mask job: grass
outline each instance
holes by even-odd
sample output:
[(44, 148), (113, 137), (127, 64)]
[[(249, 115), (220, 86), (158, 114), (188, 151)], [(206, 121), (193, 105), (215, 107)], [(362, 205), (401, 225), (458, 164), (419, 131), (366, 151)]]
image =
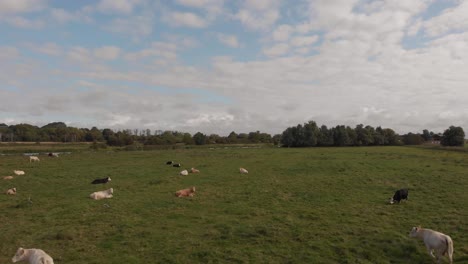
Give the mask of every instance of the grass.
[[(55, 159), (42, 156), (41, 163), (31, 163), (23, 156), (0, 156), (0, 176), (11, 175), (13, 169), (23, 169), (27, 173), (10, 181), (0, 181), (0, 191), (15, 187), (19, 190), (16, 196), (0, 195), (0, 232), (3, 241), (0, 245), (0, 263), (8, 263), (19, 246), (41, 248), (50, 254), (56, 263), (324, 263), (432, 263), (421, 241), (410, 239), (408, 234), (412, 226), (419, 225), (449, 234), (455, 242), (454, 263), (468, 263), (468, 176), (468, 153), (408, 147), (365, 147), (359, 148), (316, 148), (294, 149), (272, 148), (223, 148), (213, 149), (203, 148), (124, 152), (102, 151), (98, 152), (80, 151)], [(409, 201), (398, 205), (388, 205), (388, 199), (395, 190), (404, 187), (409, 188)], [(87, 197), (93, 191), (114, 187), (114, 198), (100, 201), (93, 201)], [(197, 192), (194, 198), (175, 198), (174, 191), (196, 185)], [(96, 186), (89, 183), (94, 179), (109, 176), (113, 179), (107, 186)], [(192, 167), (200, 168), (201, 174), (178, 175), (179, 170)], [(175, 168), (165, 165), (166, 160), (180, 161), (184, 168)], [(246, 167), (250, 174), (240, 175), (238, 167)]]

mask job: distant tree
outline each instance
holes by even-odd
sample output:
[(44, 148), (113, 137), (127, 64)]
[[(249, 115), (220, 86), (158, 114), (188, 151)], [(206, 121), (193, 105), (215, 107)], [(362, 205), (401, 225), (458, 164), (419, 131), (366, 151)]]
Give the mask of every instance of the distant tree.
[(207, 141), (207, 136), (200, 132), (197, 132), (193, 137), (193, 141), (194, 141), (196, 145), (205, 145)]
[(334, 139), (333, 132), (334, 134), (334, 129), (328, 129), (326, 125), (322, 125), (319, 130), (319, 132), (317, 141), (317, 145), (322, 146), (330, 146), (334, 145)]
[(229, 143), (237, 143), (237, 139), (238, 135), (233, 131), (228, 135), (227, 139)]
[(449, 129), (445, 130), (442, 137), (441, 144), (444, 146), (464, 146), (464, 142), (465, 134), (463, 130), (464, 129), (460, 127), (450, 126)]
[(54, 128), (65, 128), (68, 126), (63, 122), (53, 122), (51, 123), (50, 123), (40, 128), (43, 128), (41, 129)]
[(424, 138), (419, 134), (409, 133), (405, 135), (403, 135), (403, 141), (405, 145), (419, 145), (424, 143)]
[(349, 144), (349, 137), (346, 129), (345, 126), (341, 125), (342, 126), (336, 126), (334, 129), (333, 137), (333, 141), (335, 146), (344, 146), (348, 144)]
[(427, 129), (424, 129), (422, 135), (422, 136), (425, 142), (426, 141), (430, 141), (432, 138), (432, 137), (430, 133)]

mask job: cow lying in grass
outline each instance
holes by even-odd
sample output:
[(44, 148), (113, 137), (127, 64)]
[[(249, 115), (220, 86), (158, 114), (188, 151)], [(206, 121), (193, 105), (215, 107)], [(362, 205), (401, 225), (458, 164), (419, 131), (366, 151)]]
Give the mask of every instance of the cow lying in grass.
[(248, 174), (248, 171), (244, 168), (240, 168), (239, 170), (241, 174)]
[(198, 169), (192, 168), (191, 169), (191, 173), (199, 173), (200, 171)]
[(184, 170), (180, 172), (180, 175), (187, 176), (188, 175), (188, 171), (186, 170)]
[(35, 161), (33, 162), (40, 161), (40, 159), (36, 156), (30, 156), (29, 159), (30, 162), (32, 162)]
[(9, 180), (13, 179), (13, 176), (4, 176), (3, 179), (5, 180)]
[[(449, 259), (449, 263), (453, 263), (453, 241), (449, 236), (439, 232), (430, 229), (426, 229), (419, 227), (413, 227), (410, 233), (410, 237), (422, 239), (424, 242), (428, 252), (431, 256), (437, 260), (437, 264), (441, 262), (441, 257), (447, 254)], [(436, 254), (434, 257), (434, 250)]]
[(95, 192), (91, 194), (90, 193), (90, 198), (96, 200), (98, 200), (108, 198), (112, 198), (113, 196), (113, 188), (112, 188), (102, 191)]
[(19, 247), (15, 255), (13, 256), (12, 261), (14, 263), (20, 261), (26, 261), (30, 263), (28, 264), (54, 264), (52, 257), (50, 256), (42, 250), (40, 249), (26, 249)]
[(18, 175), (23, 175), (26, 173), (24, 171), (18, 170), (14, 170), (14, 172), (13, 170), (14, 174), (20, 176)]
[(195, 193), (195, 188), (193, 185), (193, 187), (185, 189), (180, 190), (175, 193), (176, 196), (179, 197), (189, 197), (187, 196), (193, 197)]
[(106, 177), (106, 178), (99, 179), (95, 179), (92, 183), (93, 184), (105, 184), (110, 181), (111, 181), (111, 178), (110, 177)]
[(12, 189), (8, 189), (6, 193), (6, 194), (11, 195), (16, 195), (17, 191), (16, 188), (10, 188)]
[(396, 202), (400, 203), (401, 200), (408, 200), (408, 189), (400, 189), (395, 192), (394, 196), (390, 198), (390, 204), (392, 204)]

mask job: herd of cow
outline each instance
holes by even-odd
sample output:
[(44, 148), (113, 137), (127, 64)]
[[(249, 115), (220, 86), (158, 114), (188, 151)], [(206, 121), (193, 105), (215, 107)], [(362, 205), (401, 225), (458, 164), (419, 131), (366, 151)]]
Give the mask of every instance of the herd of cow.
[[(448, 255), (449, 263), (453, 263), (453, 242), (450, 236), (444, 234), (433, 230), (419, 227), (413, 227), (409, 234), (410, 237), (422, 239), (430, 256), (436, 259), (437, 263), (439, 263), (444, 255)], [(53, 264), (53, 258), (40, 249), (26, 249), (19, 247), (11, 262), (27, 261), (31, 264)], [(399, 203), (403, 200), (408, 200), (408, 189), (398, 189), (389, 200), (390, 204)], [(113, 187), (106, 190), (94, 192), (88, 196), (92, 199), (97, 200), (113, 197)], [(194, 197), (196, 189), (194, 186), (188, 188), (179, 190), (175, 192), (175, 197)], [(111, 181), (110, 177), (92, 180), (91, 184), (106, 184)], [(6, 195), (16, 195), (17, 191), (16, 188), (11, 188), (6, 191)], [(172, 161), (167, 161), (166, 164), (175, 167), (181, 167), (181, 163), (175, 163)], [(30, 156), (28, 161), (32, 162), (41, 161), (37, 156)], [(20, 170), (13, 170), (14, 174), (18, 176), (26, 173)], [(240, 168), (239, 171), (242, 174), (246, 174), (249, 172), (244, 168)], [(199, 173), (199, 169), (191, 168), (190, 173)], [(188, 170), (184, 170), (179, 173), (181, 175), (188, 175), (189, 171)], [(48, 157), (58, 157), (58, 155), (54, 153), (49, 153)], [(13, 176), (4, 176), (3, 179), (8, 180), (13, 179)]]

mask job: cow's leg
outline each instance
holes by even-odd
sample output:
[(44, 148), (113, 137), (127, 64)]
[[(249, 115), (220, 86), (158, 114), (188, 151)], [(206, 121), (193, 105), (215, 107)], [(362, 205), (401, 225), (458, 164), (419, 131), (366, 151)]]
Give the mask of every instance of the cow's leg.
[(433, 255), (433, 251), (429, 246), (425, 246), (427, 247), (427, 250), (429, 254), (432, 258), (436, 258), (434, 254)]

